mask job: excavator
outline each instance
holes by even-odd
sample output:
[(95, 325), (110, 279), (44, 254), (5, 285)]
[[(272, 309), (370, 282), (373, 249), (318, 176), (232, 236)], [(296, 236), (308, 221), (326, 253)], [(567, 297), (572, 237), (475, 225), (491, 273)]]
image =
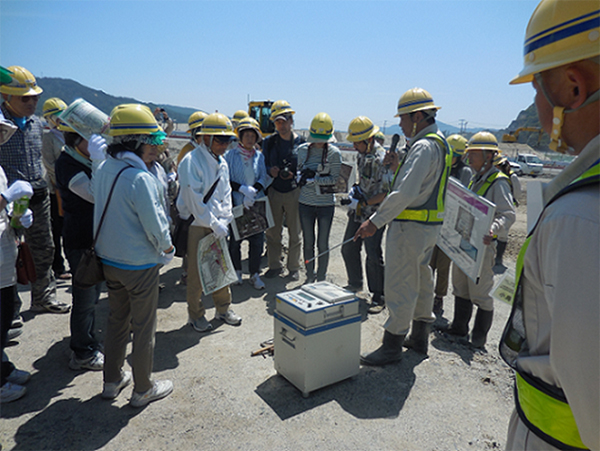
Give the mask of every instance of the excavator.
[(504, 134), (502, 138), (502, 142), (511, 143), (515, 143), (518, 141), (518, 137), (521, 132), (538, 132), (538, 138), (535, 147), (539, 146), (543, 132), (543, 129), (536, 127), (520, 127), (514, 131), (507, 134)]
[(274, 123), (270, 119), (271, 111), (271, 107), (274, 102), (269, 100), (265, 101), (250, 101), (248, 104), (248, 112), (249, 116), (255, 119), (259, 124), (261, 132), (264, 137), (269, 136), (270, 134), (274, 133), (275, 129)]

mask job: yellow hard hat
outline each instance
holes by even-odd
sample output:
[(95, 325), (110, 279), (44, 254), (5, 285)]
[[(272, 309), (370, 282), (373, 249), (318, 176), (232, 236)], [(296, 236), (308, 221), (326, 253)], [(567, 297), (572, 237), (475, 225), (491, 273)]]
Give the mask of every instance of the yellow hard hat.
[(373, 122), (368, 118), (364, 116), (358, 116), (351, 121), (349, 125), (347, 139), (350, 142), (358, 142), (367, 140), (375, 135), (379, 132), (379, 127), (373, 124)]
[(43, 117), (47, 118), (54, 115), (58, 114), (67, 108), (66, 103), (61, 99), (57, 97), (52, 97), (45, 101), (43, 105)]
[(447, 141), (453, 152), (454, 156), (461, 157), (465, 152), (467, 146), (468, 140), (463, 136), (458, 134), (455, 134), (448, 136)]
[(204, 119), (208, 114), (202, 111), (196, 111), (189, 116), (188, 120), (188, 124), (189, 128), (186, 133), (190, 133), (196, 128), (200, 127)]
[(271, 107), (271, 111), (270, 120), (274, 122), (278, 116), (286, 114), (295, 114), (295, 112), (287, 101), (283, 100), (275, 101)]
[(162, 131), (155, 118), (152, 112), (147, 106), (139, 104), (122, 104), (114, 108), (110, 115), (110, 119), (109, 136), (137, 135), (148, 135), (157, 133)]
[(76, 131), (65, 122), (60, 119), (58, 119), (56, 124), (56, 128), (60, 131), (65, 132), (77, 133)]
[(239, 140), (241, 140), (241, 131), (250, 129), (256, 132), (257, 136), (257, 142), (260, 142), (262, 140), (262, 136), (258, 122), (253, 118), (247, 117), (239, 121), (238, 125), (235, 130), (235, 132)]
[(35, 96), (40, 94), (44, 91), (38, 86), (35, 78), (31, 72), (24, 68), (19, 66), (11, 66), (7, 68), (11, 73), (12, 80), (8, 83), (4, 84), (0, 84), (0, 93), (19, 96)]
[(218, 113), (212, 113), (204, 118), (200, 131), (196, 134), (201, 135), (209, 135), (232, 136), (236, 137), (233, 130), (231, 121), (224, 114)]
[(432, 109), (439, 110), (441, 107), (436, 106), (430, 93), (424, 89), (418, 88), (413, 88), (404, 93), (399, 100), (395, 117), (398, 117), (402, 115), (419, 111)]
[(531, 82), (534, 74), (574, 62), (594, 57), (600, 55), (600, 8), (597, 0), (542, 0), (532, 15), (526, 30), (524, 45), (524, 66), (521, 72), (509, 84), (515, 84)]
[(479, 132), (472, 136), (468, 142), (467, 151), (483, 150), (487, 151), (496, 152), (498, 151), (498, 143), (496, 137), (490, 132), (483, 131)]
[(246, 111), (242, 110), (239, 110), (235, 112), (232, 119), (234, 121), (238, 121), (238, 122), (247, 117), (249, 117), (248, 113)]
[(380, 131), (374, 135), (375, 139), (383, 141), (385, 141), (385, 135)]
[(327, 113), (321, 112), (316, 115), (311, 122), (309, 130), (310, 134), (307, 140), (310, 143), (314, 143), (321, 142), (319, 143), (335, 142), (335, 139), (333, 135), (334, 130), (333, 126), (333, 122), (331, 118)]
[(497, 166), (504, 163), (506, 160), (507, 162), (507, 158), (503, 156), (499, 151), (494, 157), (493, 159), (493, 163), (496, 167)]

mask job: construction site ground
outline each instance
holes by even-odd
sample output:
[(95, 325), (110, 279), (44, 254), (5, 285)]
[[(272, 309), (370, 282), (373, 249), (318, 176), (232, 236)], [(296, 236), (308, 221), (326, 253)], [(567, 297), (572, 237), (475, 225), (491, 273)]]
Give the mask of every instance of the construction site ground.
[[(272, 357), (250, 356), (267, 340), (273, 337), (275, 295), (302, 285), (284, 278), (265, 279), (267, 290), (257, 291), (249, 284), (246, 272), (243, 286), (232, 286), (233, 309), (244, 318), (239, 328), (213, 321), (216, 330), (201, 335), (188, 325), (185, 286), (179, 284), (182, 260), (177, 258), (161, 271), (161, 281), (166, 287), (160, 292), (153, 377), (173, 380), (174, 390), (171, 396), (140, 409), (129, 406), (130, 386), (113, 402), (101, 399), (102, 372), (77, 372), (69, 369), (69, 315), (35, 314), (27, 310), (30, 304), (28, 287), (19, 286), (23, 304), (24, 332), (6, 350), (17, 367), (33, 373), (24, 398), (1, 406), (0, 444), (3, 450), (181, 450), (210, 449), (237, 450), (479, 450), (504, 448), (509, 417), (513, 407), (513, 375), (498, 354), (498, 341), (511, 307), (496, 301), (494, 322), (484, 351), (475, 350), (432, 330), (428, 358), (407, 350), (401, 363), (380, 368), (361, 367), (358, 376), (312, 392), (308, 398), (275, 371)], [(387, 312), (367, 316), (367, 292), (359, 292), (361, 316), (361, 352), (373, 351), (380, 344)], [(526, 204), (524, 198), (518, 210), (518, 220), (511, 230), (505, 263), (512, 267), (526, 233)], [(343, 287), (347, 281), (339, 247), (332, 252), (327, 279)], [(346, 224), (345, 208), (337, 207), (329, 246), (340, 243)], [(107, 313), (107, 295), (104, 291), (98, 304), (96, 325), (100, 338), (104, 335)], [(451, 289), (445, 299), (442, 324), (452, 319), (453, 301)], [(70, 282), (58, 284), (58, 299), (71, 303)], [(211, 297), (205, 298), (209, 320), (215, 315)], [(521, 178), (525, 189), (528, 177)]]

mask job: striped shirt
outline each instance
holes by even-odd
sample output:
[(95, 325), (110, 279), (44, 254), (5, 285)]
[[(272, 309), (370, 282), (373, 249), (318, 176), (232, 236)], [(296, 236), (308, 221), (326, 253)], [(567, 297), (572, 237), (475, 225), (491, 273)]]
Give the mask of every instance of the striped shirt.
[(333, 185), (337, 182), (341, 168), (341, 154), (338, 148), (328, 143), (326, 155), (323, 154), (324, 150), (310, 144), (306, 143), (298, 147), (298, 170), (301, 171), (306, 168), (311, 169), (317, 173), (312, 183), (308, 183), (302, 187), (300, 192), (299, 203), (312, 206), (331, 206), (335, 205), (335, 198), (333, 193), (321, 194), (317, 194), (316, 185), (324, 186)]

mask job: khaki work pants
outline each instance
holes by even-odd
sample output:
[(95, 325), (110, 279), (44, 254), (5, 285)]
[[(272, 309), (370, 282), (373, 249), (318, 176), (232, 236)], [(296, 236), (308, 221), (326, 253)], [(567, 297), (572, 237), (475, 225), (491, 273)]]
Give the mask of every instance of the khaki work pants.
[[(202, 294), (202, 288), (198, 266), (198, 261), (197, 257), (199, 241), (213, 231), (209, 228), (191, 225), (189, 229), (187, 254), (188, 258), (187, 294), (188, 312), (190, 319), (195, 320), (205, 316), (205, 308), (201, 300)], [(231, 303), (231, 295), (229, 285), (212, 293), (213, 300), (217, 312), (222, 313), (226, 313)]]
[(143, 270), (126, 270), (106, 265), (103, 266), (108, 292), (109, 314), (105, 342), (104, 383), (114, 383), (121, 380), (121, 370), (124, 364), (126, 349), (130, 335), (130, 330), (133, 331), (132, 365), (134, 382), (134, 391), (141, 393), (152, 388), (151, 374), (153, 366), (153, 356), (155, 340), (156, 316), (159, 291), (159, 265)]
[(400, 335), (408, 333), (412, 321), (434, 322), (435, 318), (432, 312), (433, 304), (433, 276), (429, 264), (441, 225), (427, 225), (406, 221), (393, 221), (388, 228), (386, 243), (385, 259), (384, 294), (389, 316), (384, 326), (387, 331), (396, 335)]
[(300, 267), (301, 235), (301, 230), (299, 216), (299, 198), (300, 190), (295, 188), (292, 192), (283, 193), (279, 192), (272, 188), (268, 190), (268, 196), (274, 221), (274, 226), (266, 231), (267, 251), (269, 269), (280, 269), (282, 265), (281, 263), (282, 247), (282, 232), (284, 217), (284, 212), (288, 231), (289, 243), (287, 267), (290, 272), (298, 271)]

